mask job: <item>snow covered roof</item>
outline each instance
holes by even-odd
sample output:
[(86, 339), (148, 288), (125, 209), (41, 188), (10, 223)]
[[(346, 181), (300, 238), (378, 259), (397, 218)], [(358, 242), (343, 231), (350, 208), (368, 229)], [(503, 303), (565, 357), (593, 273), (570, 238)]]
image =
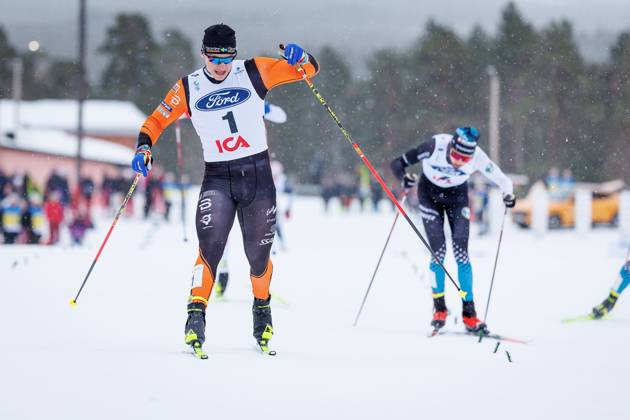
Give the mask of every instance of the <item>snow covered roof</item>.
[[(84, 130), (93, 135), (107, 135), (136, 136), (146, 117), (133, 103), (125, 101), (107, 100), (87, 100), (84, 104)], [(64, 99), (44, 99), (32, 101), (21, 101), (19, 110), (21, 127), (28, 128), (37, 128), (56, 129), (75, 132), (78, 118), (78, 104), (76, 100)], [(13, 131), (15, 123), (14, 116), (14, 100), (0, 100), (0, 130), (5, 131)]]
[[(21, 129), (16, 140), (8, 138), (4, 132), (0, 139), (0, 146), (17, 150), (28, 151), (74, 158), (77, 154), (77, 137), (60, 130), (26, 129)], [(98, 139), (90, 137), (83, 137), (82, 156), (84, 159), (121, 165), (125, 165), (129, 164), (133, 154), (133, 150), (124, 146), (105, 140)]]

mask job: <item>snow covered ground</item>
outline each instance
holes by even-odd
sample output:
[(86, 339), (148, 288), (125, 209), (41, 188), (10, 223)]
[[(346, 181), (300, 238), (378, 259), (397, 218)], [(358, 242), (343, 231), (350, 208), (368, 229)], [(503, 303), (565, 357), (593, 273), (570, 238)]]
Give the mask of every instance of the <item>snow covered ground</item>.
[[(428, 255), (404, 221), (400, 219), (357, 328), (351, 326), (390, 226), (394, 213), (324, 214), (315, 199), (298, 199), (286, 230), (288, 250), (275, 256), (272, 289), (286, 304), (273, 300), (275, 336), (271, 343), (279, 355), (270, 358), (255, 351), (251, 330), (251, 297), (248, 274), (236, 224), (230, 255), (231, 281), (225, 302), (209, 304), (206, 349), (211, 356), (205, 362), (192, 357), (183, 342), (185, 308), (196, 249), (194, 230), (190, 224), (188, 244), (182, 241), (181, 224), (159, 225), (134, 219), (121, 219), (74, 310), (68, 304), (81, 283), (111, 220), (101, 218), (98, 231), (90, 235), (84, 248), (0, 246), (0, 419), (176, 419), (180, 418), (361, 419), (630, 419), (628, 397), (630, 390), (630, 296), (622, 296), (610, 320), (564, 325), (561, 319), (586, 313), (606, 296), (625, 255), (616, 230), (601, 229), (580, 237), (571, 231), (553, 232), (540, 239), (510, 226), (506, 229), (488, 321), (491, 331), (532, 341), (526, 345), (502, 343), (495, 355), (495, 341), (462, 336), (428, 337), (431, 305)], [(470, 239), (478, 311), (483, 315), (497, 240), (497, 236)], [(448, 329), (462, 329), (452, 322), (462, 309), (453, 287), (447, 284), (447, 301), (452, 313)], [(454, 271), (449, 249), (448, 266)]]

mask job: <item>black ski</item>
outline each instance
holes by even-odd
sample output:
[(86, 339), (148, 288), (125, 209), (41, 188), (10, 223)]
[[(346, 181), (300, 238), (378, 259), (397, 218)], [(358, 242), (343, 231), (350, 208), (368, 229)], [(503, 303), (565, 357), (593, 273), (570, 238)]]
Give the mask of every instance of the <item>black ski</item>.
[(427, 337), (434, 337), (438, 335), (454, 335), (467, 336), (484, 339), (490, 339), (520, 344), (526, 344), (530, 341), (513, 338), (498, 334), (491, 333), (489, 334), (485, 334), (480, 336), (478, 333), (465, 331), (454, 331), (438, 330), (437, 333), (434, 329)]

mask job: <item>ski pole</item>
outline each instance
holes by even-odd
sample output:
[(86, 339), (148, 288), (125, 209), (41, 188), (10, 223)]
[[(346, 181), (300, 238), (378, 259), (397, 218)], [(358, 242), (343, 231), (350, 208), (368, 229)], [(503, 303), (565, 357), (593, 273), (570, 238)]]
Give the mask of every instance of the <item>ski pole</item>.
[(75, 298), (70, 301), (70, 305), (74, 307), (77, 305), (77, 300), (83, 289), (88, 279), (106, 244), (113, 230), (127, 203), (131, 197), (139, 181), (140, 173), (137, 173), (135, 177), (133, 182), (116, 215), (96, 255), (75, 297)]
[(177, 120), (175, 127), (177, 150), (177, 181), (179, 185), (180, 192), (181, 198), (181, 214), (183, 233), (183, 241), (187, 242), (188, 240), (186, 232), (186, 220), (185, 215), (186, 211), (185, 200), (185, 193), (182, 179), (183, 177), (183, 159), (181, 139), (181, 132), (179, 120)]
[(502, 239), (504, 229), (505, 221), (507, 214), (508, 210), (506, 206), (503, 216), (503, 218), (500, 233), (494, 264), (493, 271), (491, 279), (491, 283), (488, 295), (483, 321), (484, 325), (486, 323), (489, 307), (495, 276), (498, 260)]
[[(396, 212), (396, 214), (388, 235), (384, 246), (379, 257), (378, 261), (373, 273), (359, 309), (354, 321), (353, 326), (356, 326), (371, 288), (376, 275), (381, 263), (383, 257), (391, 237), (395, 226), (399, 216), (399, 212)], [(409, 189), (405, 189), (403, 196), (401, 200), (401, 205), (405, 203)]]
[[(466, 292), (461, 289), (450, 274), (446, 268), (431, 248), (427, 241), (420, 232), (416, 226), (402, 207), (391, 191), (355, 141), (353, 141), (339, 119), (316, 88), (301, 65), (297, 69), (303, 79), (324, 108), (336, 123), (345, 138), (351, 145), (362, 161), (365, 164), (393, 203), (425, 246), (429, 251), (434, 259), (443, 270), (457, 290), (462, 298), (465, 298)], [(280, 45), (280, 49), (284, 49), (284, 45)]]

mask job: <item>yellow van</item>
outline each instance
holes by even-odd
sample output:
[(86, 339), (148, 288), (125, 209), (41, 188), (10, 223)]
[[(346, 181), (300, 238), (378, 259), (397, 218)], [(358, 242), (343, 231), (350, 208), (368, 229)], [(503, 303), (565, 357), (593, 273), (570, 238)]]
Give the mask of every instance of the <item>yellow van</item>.
[[(583, 186), (587, 185), (593, 191), (592, 204), (592, 221), (593, 225), (602, 224), (617, 226), (618, 222), (619, 204), (620, 199), (619, 192), (624, 185), (616, 181), (612, 181), (607, 183), (595, 185), (591, 184), (579, 184)], [(550, 201), (548, 214), (549, 228), (564, 228), (573, 227), (575, 223), (575, 197), (572, 195), (566, 199), (555, 201)], [(535, 188), (545, 188), (543, 182), (539, 181), (530, 189), (527, 195), (524, 199), (518, 201), (512, 212), (513, 221), (518, 225), (524, 228), (530, 227), (532, 222), (532, 210), (533, 206), (532, 191)]]

